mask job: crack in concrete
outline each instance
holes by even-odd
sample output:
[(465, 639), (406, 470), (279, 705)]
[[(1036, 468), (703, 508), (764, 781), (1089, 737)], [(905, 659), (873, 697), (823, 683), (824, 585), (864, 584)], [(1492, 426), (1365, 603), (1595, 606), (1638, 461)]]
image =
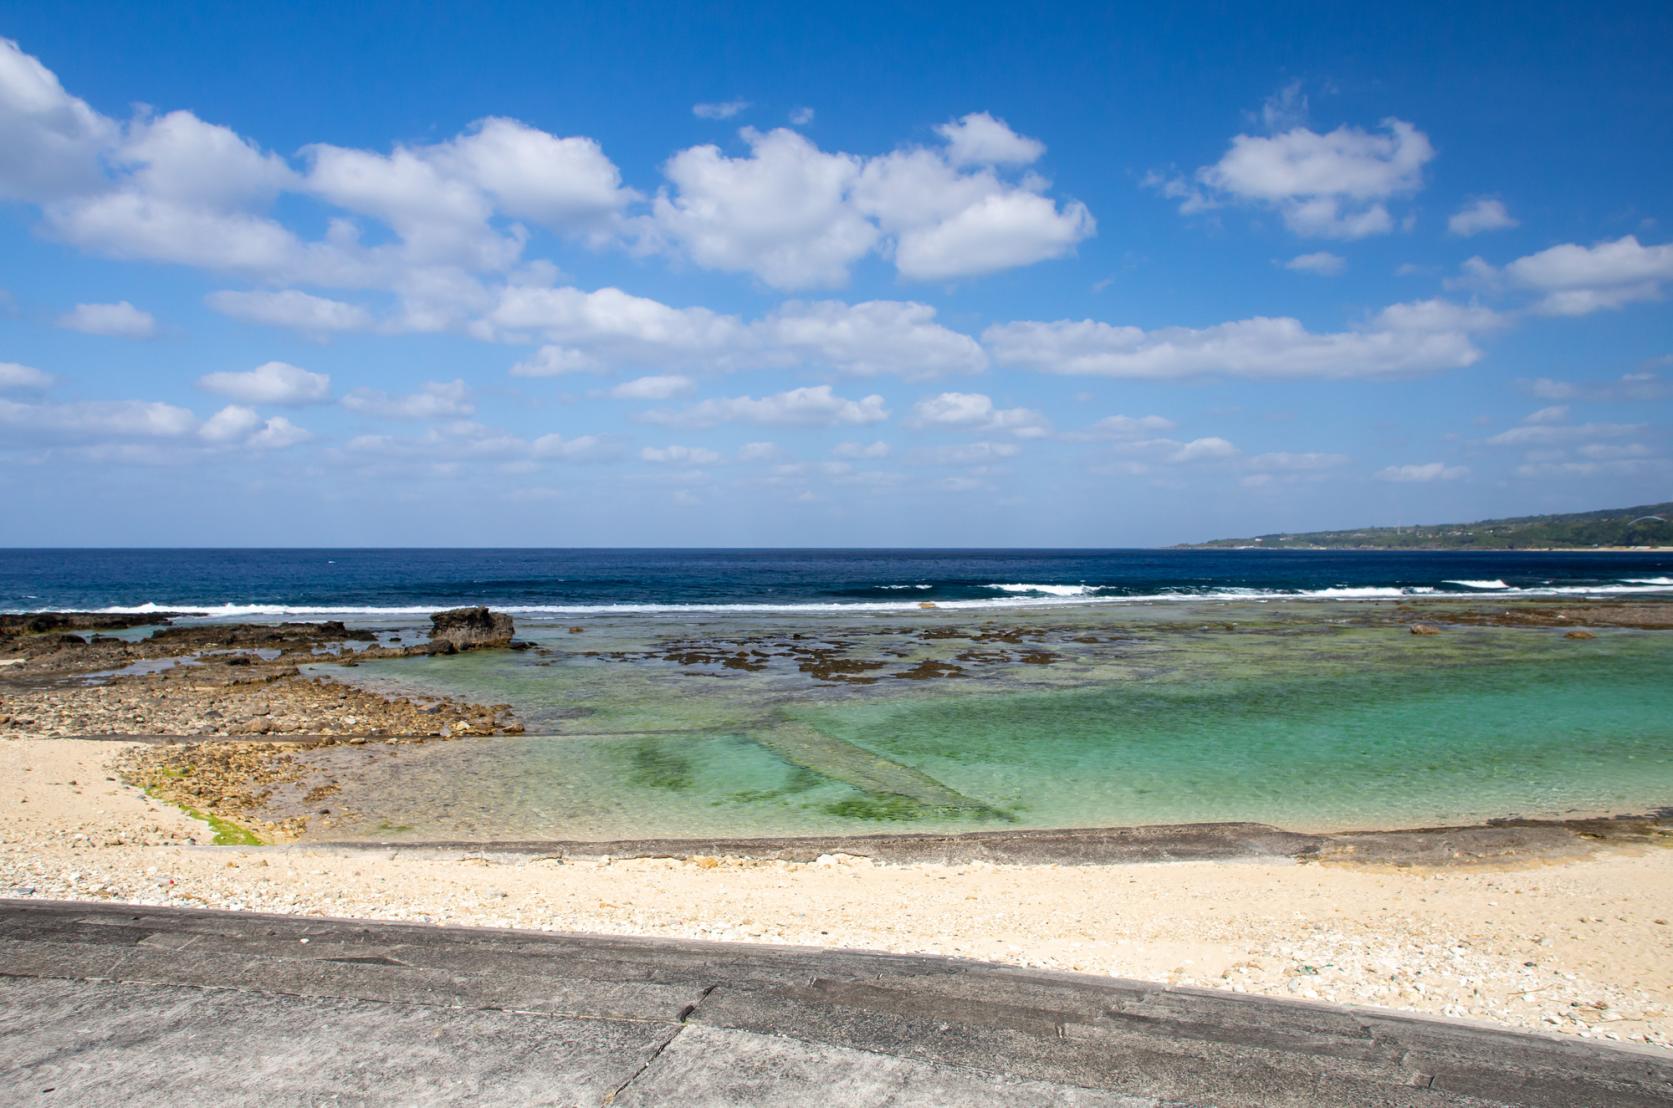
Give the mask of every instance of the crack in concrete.
[(690, 1018), (702, 1004), (719, 986), (718, 982), (704, 987), (696, 1001), (682, 1009), (678, 1016), (678, 1024), (637, 1070), (601, 1100), (601, 1105), (609, 1105), (655, 1063), (680, 1034), (684, 1032)]

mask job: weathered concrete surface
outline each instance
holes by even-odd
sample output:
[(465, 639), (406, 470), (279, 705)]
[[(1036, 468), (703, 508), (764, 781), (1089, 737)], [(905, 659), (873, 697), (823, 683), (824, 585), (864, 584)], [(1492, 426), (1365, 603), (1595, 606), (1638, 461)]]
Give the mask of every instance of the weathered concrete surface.
[(0, 901), (0, 1101), (72, 1103), (442, 1104), (463, 1102), (651, 1105), (878, 1104), (1248, 1105), (1381, 1104), (1665, 1105), (1673, 1102), (1673, 1058), (1648, 1049), (1611, 1047), (1379, 1013), (933, 958), (772, 947), (429, 927), (112, 905)]
[(602, 841), (398, 842), (310, 842), (302, 845), (385, 850), (469, 850), (490, 853), (532, 853), (563, 857), (684, 857), (707, 855), (808, 862), (824, 854), (844, 853), (894, 863), (1095, 864), (1247, 859), (1293, 859), (1387, 865), (1456, 865), (1580, 857), (1603, 847), (1673, 843), (1673, 810), (1663, 809), (1652, 813), (1566, 820), (1501, 820), (1470, 826), (1322, 833), (1295, 832), (1257, 823), (1209, 823), (1077, 829), (1048, 829), (756, 838), (660, 839)]

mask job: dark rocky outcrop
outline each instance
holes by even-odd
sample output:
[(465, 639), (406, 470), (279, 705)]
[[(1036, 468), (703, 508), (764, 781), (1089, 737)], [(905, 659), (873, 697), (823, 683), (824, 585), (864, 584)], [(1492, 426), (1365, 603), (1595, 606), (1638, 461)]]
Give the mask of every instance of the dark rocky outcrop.
[(475, 649), (512, 647), (514, 624), (510, 616), (492, 611), (484, 605), (446, 610), (433, 614), (429, 653), (446, 654)]
[(93, 630), (111, 630), (170, 623), (171, 618), (182, 613), (126, 614), (83, 612), (39, 612), (0, 615), (0, 638), (37, 634)]
[(332, 645), (347, 642), (374, 642), (377, 636), (370, 631), (358, 628), (350, 629), (342, 621), (324, 621), (315, 623), (293, 622), (278, 624), (229, 624), (211, 623), (165, 628), (151, 637), (152, 644), (177, 649), (201, 648), (206, 649), (246, 647), (297, 648)]

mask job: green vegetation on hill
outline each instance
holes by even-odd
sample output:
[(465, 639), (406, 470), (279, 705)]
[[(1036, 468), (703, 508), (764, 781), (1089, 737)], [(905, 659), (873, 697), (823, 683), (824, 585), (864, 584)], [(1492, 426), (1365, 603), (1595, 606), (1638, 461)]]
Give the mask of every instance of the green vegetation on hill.
[(1350, 530), (1275, 534), (1186, 545), (1196, 548), (1353, 549), (1515, 549), (1653, 546), (1673, 547), (1673, 501), (1656, 504), (1579, 513), (1530, 516), (1465, 523), (1366, 528)]

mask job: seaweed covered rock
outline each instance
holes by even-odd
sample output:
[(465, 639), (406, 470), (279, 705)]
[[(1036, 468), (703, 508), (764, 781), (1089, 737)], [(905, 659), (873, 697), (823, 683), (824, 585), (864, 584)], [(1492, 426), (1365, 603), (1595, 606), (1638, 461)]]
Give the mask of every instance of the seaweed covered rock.
[(442, 611), (433, 614), (429, 648), (430, 652), (445, 654), (474, 649), (511, 647), (515, 624), (510, 616), (492, 611), (483, 605)]

